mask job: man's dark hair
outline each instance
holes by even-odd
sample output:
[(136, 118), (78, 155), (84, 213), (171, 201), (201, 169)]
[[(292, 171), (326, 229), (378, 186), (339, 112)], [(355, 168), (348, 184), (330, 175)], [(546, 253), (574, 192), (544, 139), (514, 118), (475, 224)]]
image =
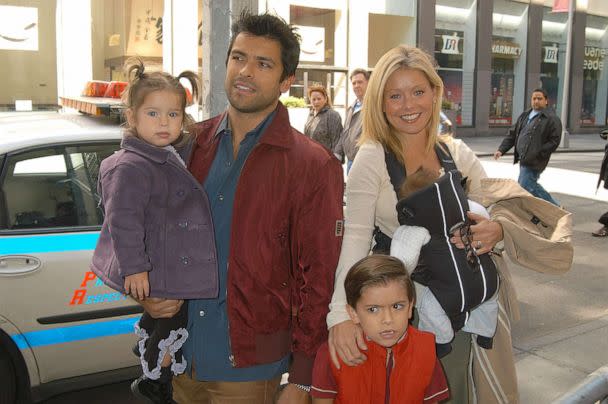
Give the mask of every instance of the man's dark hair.
[(281, 77), (281, 81), (290, 76), (294, 75), (299, 62), (300, 46), (300, 35), (296, 32), (296, 28), (286, 23), (286, 21), (279, 17), (268, 13), (260, 14), (252, 14), (249, 10), (245, 9), (241, 13), (238, 19), (231, 26), (232, 36), (227, 55), (226, 63), (228, 62), (233, 45), (236, 38), (240, 33), (246, 33), (255, 36), (262, 36), (279, 42), (281, 50), (281, 60), (283, 67), (283, 71)]
[(532, 91), (532, 95), (534, 92), (538, 92), (542, 93), (545, 99), (548, 99), (548, 94), (546, 90), (542, 88), (536, 88)]
[(353, 80), (352, 79), (355, 75), (362, 74), (368, 82), (371, 75), (371, 72), (365, 69), (361, 68), (356, 68), (350, 73), (349, 78), (349, 79)]

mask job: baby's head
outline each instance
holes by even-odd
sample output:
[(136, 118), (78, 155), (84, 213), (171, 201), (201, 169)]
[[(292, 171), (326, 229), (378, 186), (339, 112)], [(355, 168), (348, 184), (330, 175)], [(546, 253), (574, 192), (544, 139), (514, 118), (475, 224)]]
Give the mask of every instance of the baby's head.
[(198, 96), (198, 77), (192, 71), (186, 71), (175, 77), (167, 73), (158, 71), (146, 72), (143, 62), (136, 58), (130, 58), (125, 65), (125, 73), (129, 79), (129, 83), (121, 98), (126, 108), (125, 113), (127, 120), (127, 133), (137, 137), (149, 144), (159, 147), (180, 143), (185, 140), (183, 129), (193, 123), (192, 118), (186, 114), (185, 109), (188, 104), (188, 94), (184, 86), (180, 83), (180, 79), (186, 79), (192, 87), (192, 99), (196, 100)]
[(345, 280), (345, 289), (347, 301), (347, 310), (351, 318), (356, 324), (360, 324), (367, 337), (382, 346), (390, 347), (396, 344), (406, 332), (415, 299), (415, 291), (414, 286), (402, 261), (394, 257), (378, 254), (368, 256), (357, 262), (350, 270)]
[(411, 194), (428, 186), (435, 182), (440, 178), (439, 173), (423, 167), (421, 167), (413, 173), (408, 175), (405, 180), (400, 189), (399, 198), (401, 199), (405, 198)]

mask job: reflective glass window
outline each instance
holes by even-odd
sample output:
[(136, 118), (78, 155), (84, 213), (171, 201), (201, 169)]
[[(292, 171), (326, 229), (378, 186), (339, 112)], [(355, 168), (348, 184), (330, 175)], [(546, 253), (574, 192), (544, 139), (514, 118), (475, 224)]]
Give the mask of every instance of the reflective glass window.
[(583, 91), (580, 120), (581, 126), (604, 126), (608, 123), (606, 117), (608, 94), (608, 18), (594, 15), (587, 15), (587, 22), (585, 32), (585, 44), (583, 66)]
[(525, 108), (526, 43), (527, 35), (527, 5), (519, 2), (503, 0), (494, 0), (493, 6), (492, 51), (492, 66), (489, 122), (490, 126), (509, 126), (513, 123), (513, 119), (519, 115)]
[(474, 95), (475, 45), (476, 31), (476, 0), (462, 1), (438, 0), (436, 4), (435, 43), (434, 55), (439, 66), (438, 72), (444, 83), (444, 98), (442, 102), (442, 109), (450, 119), (458, 125), (469, 126), (473, 125)]

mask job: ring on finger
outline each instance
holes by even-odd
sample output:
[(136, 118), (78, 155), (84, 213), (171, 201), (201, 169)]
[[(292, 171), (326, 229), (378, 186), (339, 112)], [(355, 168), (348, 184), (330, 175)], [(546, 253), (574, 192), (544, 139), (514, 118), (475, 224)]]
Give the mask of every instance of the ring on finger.
[(481, 249), (482, 247), (482, 243), (479, 239), (476, 244), (477, 249)]

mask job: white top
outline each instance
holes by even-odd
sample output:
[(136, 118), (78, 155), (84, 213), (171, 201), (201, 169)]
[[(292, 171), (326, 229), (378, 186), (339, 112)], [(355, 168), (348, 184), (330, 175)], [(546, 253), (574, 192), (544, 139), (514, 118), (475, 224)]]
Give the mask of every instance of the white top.
[[(378, 226), (382, 232), (391, 237), (399, 225), (396, 208), (397, 198), (386, 167), (384, 150), (381, 144), (368, 142), (362, 145), (357, 154), (348, 177), (346, 192), (345, 231), (338, 266), (336, 271), (334, 292), (330, 306), (330, 312), (327, 317), (328, 328), (350, 319), (346, 310), (346, 301), (344, 282), (348, 271), (355, 263), (369, 254), (372, 244), (374, 226)], [(462, 140), (449, 138), (446, 143), (458, 169), (469, 181), (469, 193), (479, 193), (481, 179), (487, 176), (480, 162), (470, 148)]]

